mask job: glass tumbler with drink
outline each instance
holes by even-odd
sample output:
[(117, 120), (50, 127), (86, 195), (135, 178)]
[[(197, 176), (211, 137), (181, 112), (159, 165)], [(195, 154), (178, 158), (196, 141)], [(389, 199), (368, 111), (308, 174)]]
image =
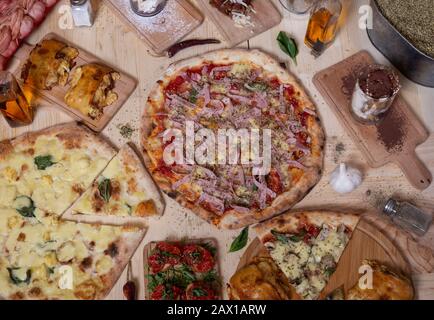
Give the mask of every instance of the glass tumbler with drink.
[(15, 127), (24, 126), (33, 123), (34, 113), (33, 106), (29, 102), (21, 88), (12, 74), (6, 71), (0, 71), (0, 110), (11, 127)]

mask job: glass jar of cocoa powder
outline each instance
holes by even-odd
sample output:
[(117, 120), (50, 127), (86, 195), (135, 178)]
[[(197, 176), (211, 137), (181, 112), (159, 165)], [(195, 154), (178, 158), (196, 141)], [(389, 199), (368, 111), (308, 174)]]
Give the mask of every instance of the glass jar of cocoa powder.
[(399, 78), (395, 72), (392, 69), (382, 65), (373, 64), (364, 68), (359, 75), (355, 87), (351, 103), (351, 109), (355, 119), (367, 124), (375, 124), (381, 121), (391, 106), (400, 89)]

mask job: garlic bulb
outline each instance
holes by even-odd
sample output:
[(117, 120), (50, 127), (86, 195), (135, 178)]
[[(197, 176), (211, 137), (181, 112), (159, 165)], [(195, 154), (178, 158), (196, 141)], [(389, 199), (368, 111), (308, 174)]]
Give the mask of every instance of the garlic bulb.
[(354, 168), (347, 167), (345, 163), (341, 163), (339, 167), (335, 169), (335, 170), (331, 175), (330, 184), (335, 191), (339, 193), (349, 193), (356, 189), (362, 182), (362, 173), (358, 170)]

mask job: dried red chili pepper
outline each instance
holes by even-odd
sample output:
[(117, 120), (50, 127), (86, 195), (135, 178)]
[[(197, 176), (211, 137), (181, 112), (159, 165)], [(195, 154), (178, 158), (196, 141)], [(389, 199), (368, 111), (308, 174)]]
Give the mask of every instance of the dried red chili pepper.
[(187, 40), (179, 42), (171, 46), (167, 51), (168, 56), (171, 57), (175, 56), (177, 53), (184, 49), (195, 46), (210, 44), (217, 44), (221, 43), (221, 41), (216, 39), (189, 39), (191, 40)]

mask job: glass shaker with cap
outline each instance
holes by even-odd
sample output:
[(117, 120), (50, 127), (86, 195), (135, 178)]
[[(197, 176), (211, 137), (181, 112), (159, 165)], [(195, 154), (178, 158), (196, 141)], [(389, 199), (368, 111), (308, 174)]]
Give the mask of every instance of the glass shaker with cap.
[(400, 202), (394, 199), (389, 199), (385, 205), (383, 209), (383, 213), (392, 219), (393, 222), (402, 228), (419, 236), (423, 236), (428, 230), (431, 224), (433, 219), (432, 215), (428, 213), (423, 211), (418, 208), (407, 202)]
[(85, 26), (89, 27), (93, 25), (95, 17), (95, 10), (91, 0), (70, 0), (70, 1), (74, 23), (75, 26), (80, 27)]

